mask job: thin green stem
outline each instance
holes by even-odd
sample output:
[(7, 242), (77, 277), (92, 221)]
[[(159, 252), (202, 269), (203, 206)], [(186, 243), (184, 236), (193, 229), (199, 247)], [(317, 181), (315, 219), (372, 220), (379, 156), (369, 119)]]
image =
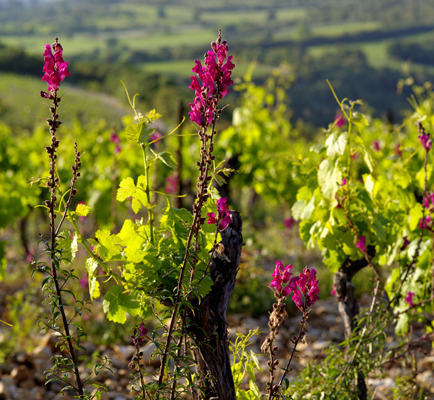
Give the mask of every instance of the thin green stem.
[(150, 238), (151, 244), (154, 244), (154, 236), (153, 231), (154, 215), (153, 208), (151, 202), (150, 184), (149, 173), (149, 165), (145, 147), (142, 143), (140, 146), (142, 150), (144, 165), (146, 183), (146, 187), (145, 191), (147, 199), (148, 209), (148, 221), (150, 228)]

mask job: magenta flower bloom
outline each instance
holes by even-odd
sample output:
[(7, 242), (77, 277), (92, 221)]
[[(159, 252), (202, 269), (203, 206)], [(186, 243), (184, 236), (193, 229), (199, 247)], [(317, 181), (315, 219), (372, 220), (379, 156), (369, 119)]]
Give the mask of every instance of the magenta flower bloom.
[[(291, 264), (285, 267), (280, 260), (276, 261), (276, 266), (272, 274), (272, 281), (270, 287), (275, 289), (276, 293), (285, 297), (287, 296), (295, 290), (296, 290), (296, 285), (295, 285), (299, 278), (295, 277), (291, 278), (292, 273), (290, 272), (293, 267)], [(287, 283), (289, 284), (283, 289), (283, 284)]]
[(342, 126), (345, 124), (345, 119), (339, 114), (337, 114), (334, 119), (336, 127), (340, 128)]
[(428, 230), (431, 228), (432, 222), (432, 218), (430, 215), (426, 217), (421, 219), (419, 223), (419, 229), (424, 229)]
[(336, 295), (336, 290), (334, 285), (332, 285), (332, 288), (331, 295), (334, 296)]
[(415, 295), (414, 293), (409, 291), (407, 296), (404, 300), (408, 303), (410, 307), (413, 307), (414, 305), (412, 300), (414, 295)]
[(139, 329), (136, 328), (135, 327), (133, 336), (130, 337), (133, 339), (134, 346), (138, 347), (139, 345), (143, 343), (147, 333), (148, 333), (148, 329), (145, 328), (144, 322), (143, 322), (139, 325)]
[(120, 142), (121, 140), (119, 136), (116, 132), (112, 132), (110, 137), (110, 141), (116, 145), (115, 154), (118, 154), (121, 150)]
[(401, 248), (401, 251), (404, 251), (408, 246), (410, 242), (407, 238), (407, 237), (402, 238), (404, 239), (404, 243)]
[(169, 194), (173, 194), (177, 192), (178, 182), (178, 176), (177, 174), (173, 174), (175, 175), (168, 176), (166, 180), (165, 191), (165, 192)]
[(80, 279), (80, 286), (84, 289), (88, 288), (89, 281), (88, 276), (88, 275), (86, 272), (85, 275), (84, 273)]
[(374, 148), (376, 151), (380, 151), (380, 146), (378, 141), (376, 140), (373, 142)]
[[(61, 82), (65, 79), (66, 76), (70, 76), (70, 73), (67, 69), (68, 63), (64, 61), (62, 56), (63, 52), (62, 46), (58, 43), (56, 38), (56, 41), (53, 45), (54, 56), (53, 54), (51, 46), (47, 44), (45, 44), (44, 60), (45, 62), (43, 69), (44, 74), (41, 81), (46, 81), (48, 85), (48, 90), (54, 95), (57, 91)], [(43, 97), (49, 98), (49, 95), (44, 93)]]
[(430, 133), (424, 133), (420, 135), (418, 135), (418, 137), (419, 139), (426, 152), (428, 152), (432, 146), (432, 142), (430, 139)]
[(342, 181), (342, 186), (346, 186), (347, 184), (347, 179), (344, 178)]
[(219, 228), (220, 230), (224, 230), (232, 221), (231, 215), (229, 209), (228, 210), (227, 199), (225, 198), (220, 198), (217, 202), (217, 218), (214, 213), (207, 213), (208, 218), (208, 224), (217, 224), (219, 221)]
[(360, 249), (363, 253), (366, 253), (366, 237), (362, 235), (362, 237), (361, 235), (359, 241), (356, 245), (356, 247)]
[(221, 33), (219, 33), (218, 41), (211, 44), (212, 49), (205, 54), (204, 67), (199, 60), (195, 60), (195, 66), (191, 69), (196, 75), (191, 76), (191, 83), (189, 87), (195, 92), (195, 98), (194, 102), (189, 104), (191, 109), (189, 113), (191, 121), (202, 127), (208, 127), (216, 116), (217, 104), (229, 92), (228, 88), (233, 82), (231, 78), (231, 73), (235, 66), (232, 61), (232, 56), (227, 57), (228, 49), (227, 41), (221, 41)]
[[(316, 270), (305, 267), (302, 273), (300, 273), (297, 282), (298, 289), (294, 290), (294, 294), (292, 298), (298, 308), (303, 312), (315, 304), (319, 297), (320, 290), (318, 286), (318, 280), (316, 280)], [(304, 302), (302, 301), (304, 296)]]
[(290, 217), (284, 219), (284, 225), (286, 229), (290, 230), (295, 223), (296, 222), (294, 218)]

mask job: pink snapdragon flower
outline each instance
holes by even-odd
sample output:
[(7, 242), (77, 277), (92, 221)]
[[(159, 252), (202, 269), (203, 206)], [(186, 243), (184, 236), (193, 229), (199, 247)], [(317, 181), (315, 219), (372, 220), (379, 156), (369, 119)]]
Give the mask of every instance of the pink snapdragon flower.
[(421, 219), (419, 223), (419, 229), (423, 229), (428, 230), (431, 228), (432, 224), (432, 218), (429, 214), (427, 217)]
[(332, 290), (330, 294), (333, 296), (337, 295), (336, 294), (336, 290), (334, 284), (332, 286)]
[(357, 244), (356, 243), (356, 247), (360, 249), (363, 253), (366, 253), (366, 237), (362, 235), (359, 240)]
[(296, 222), (294, 218), (290, 217), (286, 218), (285, 218), (283, 222), (284, 222), (284, 225), (286, 229), (290, 230), (292, 227)]
[(373, 144), (375, 151), (380, 151), (380, 145), (378, 141), (376, 139), (373, 143)]
[(178, 175), (176, 174), (172, 175), (171, 175), (166, 178), (165, 191), (165, 192), (169, 194), (173, 194), (177, 192), (178, 184)]
[(318, 286), (318, 280), (316, 280), (316, 270), (305, 267), (302, 273), (300, 273), (297, 282), (298, 290), (294, 290), (294, 294), (292, 298), (298, 308), (303, 312), (315, 304), (319, 297), (320, 290)]
[(432, 146), (432, 142), (430, 139), (430, 133), (427, 133), (423, 132), (422, 134), (418, 136), (419, 139), (426, 152), (429, 152)]
[(86, 273), (84, 273), (80, 279), (80, 286), (84, 289), (88, 288), (89, 282), (88, 274)]
[[(275, 293), (279, 296), (285, 297), (292, 293), (296, 288), (296, 283), (299, 278), (295, 277), (291, 278), (292, 273), (290, 272), (293, 267), (291, 264), (285, 267), (282, 262), (278, 260), (276, 264), (275, 268), (272, 274), (272, 281), (270, 285), (270, 288), (274, 289)], [(283, 287), (286, 283), (287, 285)]]
[(347, 184), (347, 179), (344, 178), (342, 181), (342, 186), (346, 186)]
[(134, 330), (134, 334), (130, 337), (133, 339), (134, 346), (138, 347), (139, 345), (143, 343), (147, 333), (148, 333), (148, 329), (145, 328), (144, 322), (143, 322), (139, 325), (139, 329), (135, 328)]
[[(43, 74), (42, 81), (46, 81), (48, 85), (48, 89), (53, 96), (57, 91), (61, 82), (65, 79), (66, 76), (70, 76), (70, 73), (67, 69), (68, 63), (63, 61), (63, 50), (62, 46), (58, 42), (56, 37), (56, 41), (51, 47), (49, 44), (45, 44), (45, 48), (44, 57), (45, 64), (43, 68), (44, 76)], [(41, 97), (49, 98), (49, 94), (41, 91)]]
[(407, 248), (410, 243), (410, 242), (407, 238), (407, 237), (408, 236), (404, 237), (403, 236), (404, 242), (401, 248), (401, 251), (403, 251)]
[(232, 221), (231, 215), (229, 211), (226, 198), (220, 198), (217, 202), (217, 218), (216, 216), (213, 212), (211, 213), (207, 213), (208, 218), (208, 224), (217, 224), (219, 221), (219, 228), (220, 230), (224, 230)]
[(116, 132), (112, 132), (110, 136), (110, 141), (116, 145), (115, 154), (117, 154), (121, 151), (121, 147), (120, 144), (121, 140), (119, 136)]
[(413, 301), (413, 296), (416, 294), (414, 293), (409, 291), (407, 296), (404, 300), (408, 303), (410, 307), (413, 307), (414, 306)]
[(219, 35), (217, 42), (211, 42), (212, 49), (205, 54), (204, 67), (199, 60), (195, 60), (195, 65), (191, 70), (197, 74), (190, 77), (192, 81), (189, 87), (195, 92), (195, 98), (193, 102), (189, 104), (191, 109), (189, 113), (191, 121), (202, 127), (208, 127), (216, 116), (218, 102), (229, 93), (228, 87), (233, 83), (231, 76), (232, 71), (235, 66), (232, 61), (233, 56), (227, 57), (228, 49), (227, 41), (221, 41), (221, 31)]
[(345, 124), (345, 119), (339, 114), (337, 114), (334, 119), (335, 123), (335, 126), (339, 128)]

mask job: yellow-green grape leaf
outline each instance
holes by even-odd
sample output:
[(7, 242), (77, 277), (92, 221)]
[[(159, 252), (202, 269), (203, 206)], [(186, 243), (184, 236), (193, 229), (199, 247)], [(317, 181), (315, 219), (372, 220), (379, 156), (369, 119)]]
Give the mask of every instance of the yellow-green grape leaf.
[(318, 182), (321, 187), (321, 190), (324, 196), (325, 197), (330, 200), (334, 197), (342, 180), (342, 176), (341, 171), (337, 168), (336, 164), (334, 164), (328, 160), (323, 160), (319, 167), (318, 174)]
[(140, 303), (134, 299), (129, 295), (127, 293), (123, 293), (122, 287), (118, 286), (112, 286), (106, 294), (105, 293), (103, 304), (103, 309), (107, 316), (109, 320), (119, 323), (124, 324), (126, 320), (126, 315), (127, 313), (133, 316), (138, 314), (140, 311)]
[(136, 187), (134, 183), (134, 180), (130, 177), (129, 177), (122, 180), (117, 191), (117, 194), (116, 199), (119, 201), (124, 201), (126, 198), (134, 196), (134, 195), (136, 191)]
[(78, 203), (75, 212), (76, 216), (82, 217), (86, 217), (89, 213), (91, 208), (87, 205), (82, 203)]
[(87, 258), (85, 266), (89, 276), (89, 292), (91, 300), (100, 296), (100, 286), (98, 281), (96, 277), (96, 274), (98, 266), (98, 262), (93, 258)]
[(75, 258), (76, 253), (78, 250), (78, 237), (76, 231), (71, 239), (71, 235), (70, 231), (64, 230), (58, 236), (57, 244), (58, 243), (57, 249), (62, 250), (62, 261), (66, 264), (70, 264)]
[(325, 144), (327, 148), (327, 153), (326, 153), (328, 157), (334, 158), (337, 156), (342, 155), (345, 151), (345, 150), (347, 143), (348, 138), (348, 134), (349, 133), (345, 132), (341, 134), (339, 132), (335, 131), (328, 137)]
[(420, 203), (416, 203), (412, 209), (410, 210), (409, 219), (409, 227), (411, 231), (413, 231), (418, 228), (420, 220), (423, 218), (423, 208), (421, 204)]
[(146, 124), (143, 122), (139, 122), (141, 123), (133, 124), (127, 127), (125, 131), (126, 133), (126, 138), (129, 143), (138, 143), (141, 134), (144, 126)]

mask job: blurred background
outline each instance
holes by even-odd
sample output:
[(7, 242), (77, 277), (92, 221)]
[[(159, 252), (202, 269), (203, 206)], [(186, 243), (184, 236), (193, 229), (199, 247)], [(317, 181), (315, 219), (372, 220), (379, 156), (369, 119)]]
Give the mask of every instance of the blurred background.
[[(310, 147), (325, 140), (324, 129), (339, 116), (337, 104), (326, 81), (330, 81), (340, 99), (364, 100), (360, 110), (367, 114), (372, 125), (371, 139), (385, 145), (393, 139), (393, 127), (399, 126), (412, 111), (407, 97), (430, 89), (430, 84), (423, 85), (434, 78), (434, 2), (427, 0), (224, 0), (217, 1), (176, 0), (0, 0), (0, 279), (0, 318), (14, 324), (12, 329), (0, 324), (0, 362), (5, 362), (18, 348), (31, 349), (38, 342), (36, 320), (44, 311), (40, 289), (41, 276), (31, 280), (28, 264), (31, 257), (38, 257), (37, 234), (48, 229), (46, 214), (35, 207), (47, 197), (46, 189), (30, 182), (47, 175), (48, 162), (41, 147), (50, 140), (44, 119), (50, 115), (46, 103), (38, 94), (47, 84), (41, 82), (44, 46), (59, 37), (71, 75), (62, 84), (60, 139), (63, 147), (59, 160), (59, 173), (67, 183), (74, 140), (86, 151), (77, 200), (91, 205), (90, 216), (80, 221), (85, 237), (91, 237), (100, 228), (118, 230), (125, 215), (134, 218), (128, 204), (117, 203), (114, 196), (121, 178), (141, 175), (141, 152), (125, 141), (124, 128), (133, 120), (121, 79), (132, 94), (139, 93), (137, 109), (144, 114), (154, 107), (163, 117), (158, 128), (162, 134), (170, 131), (186, 116), (180, 133), (195, 133), (187, 114), (194, 94), (188, 87), (195, 59), (201, 60), (220, 30), (235, 60), (234, 86), (223, 102), (230, 105), (223, 112), (218, 128), (220, 136), (216, 151), (220, 160), (236, 171), (220, 189), (233, 208), (241, 212), (244, 222), (245, 248), (238, 283), (230, 308), (232, 315), (266, 316), (273, 298), (269, 285), (269, 272), (277, 258), (294, 265), (299, 272), (307, 264), (318, 269), (321, 283), (321, 297), (327, 298), (331, 290), (331, 272), (322, 266), (321, 255), (313, 250), (307, 251), (299, 238), (297, 224), (291, 212), (296, 193), (308, 171), (314, 173), (320, 155), (308, 152)], [(196, 175), (193, 165), (199, 149), (194, 136), (172, 136), (158, 145), (176, 154), (178, 171), (161, 168), (153, 174), (156, 189), (185, 193), (189, 196), (175, 205), (188, 208)], [(129, 340), (130, 330), (112, 324), (107, 328), (100, 305), (87, 329), (103, 344)], [(74, 266), (85, 283), (75, 289), (86, 294), (87, 284), (83, 258), (79, 252)], [(364, 274), (355, 285), (361, 293), (370, 291), (370, 283)]]

